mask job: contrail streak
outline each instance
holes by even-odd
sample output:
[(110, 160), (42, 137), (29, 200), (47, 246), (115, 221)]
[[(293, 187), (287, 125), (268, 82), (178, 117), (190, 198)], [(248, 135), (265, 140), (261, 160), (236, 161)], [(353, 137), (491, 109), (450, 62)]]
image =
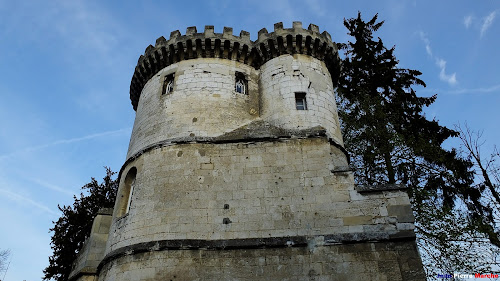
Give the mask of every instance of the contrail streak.
[(31, 152), (43, 149), (49, 147), (64, 144), (68, 144), (97, 138), (117, 134), (127, 132), (129, 132), (131, 128), (129, 126), (128, 128), (124, 128), (117, 130), (109, 131), (100, 133), (92, 134), (85, 136), (76, 138), (57, 140), (51, 143), (35, 146), (29, 147), (13, 152), (0, 156), (0, 161), (11, 157), (17, 155), (24, 153)]

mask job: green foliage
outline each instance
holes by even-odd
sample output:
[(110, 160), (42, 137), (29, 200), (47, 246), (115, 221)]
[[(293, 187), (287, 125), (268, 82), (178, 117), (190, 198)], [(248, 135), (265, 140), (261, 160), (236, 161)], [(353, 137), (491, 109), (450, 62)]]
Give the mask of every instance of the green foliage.
[(73, 206), (57, 206), (63, 215), (54, 223), (54, 227), (49, 230), (53, 232), (51, 240), (51, 247), (53, 251), (53, 255), (49, 257), (49, 266), (44, 269), (44, 280), (48, 280), (52, 278), (58, 281), (65, 281), (69, 276), (73, 262), (76, 258), (86, 239), (90, 234), (94, 218), (100, 208), (113, 208), (116, 196), (118, 185), (117, 179), (111, 179), (115, 173), (106, 167), (106, 175), (103, 179), (103, 182), (99, 183), (94, 178), (81, 188), (88, 194), (81, 193), (78, 199), (75, 195)]
[[(449, 137), (458, 136), (457, 132), (439, 125), (436, 120), (427, 120), (423, 113), (423, 108), (433, 103), (437, 97), (418, 97), (412, 86), (425, 86), (424, 82), (417, 77), (422, 74), (416, 70), (397, 68), (398, 62), (394, 55), (394, 48), (387, 49), (380, 38), (375, 41), (372, 34), (382, 26), (383, 22), (377, 22), (377, 14), (365, 24), (359, 13), (357, 18), (345, 20), (344, 24), (356, 41), (340, 45), (346, 56), (343, 62), (343, 70), (339, 81), (338, 98), (342, 127), (347, 149), (352, 152), (357, 170), (357, 180), (364, 184), (389, 183), (403, 182), (410, 183), (418, 169), (430, 169), (429, 165), (434, 166), (434, 174), (427, 179), (433, 184), (427, 187), (445, 191), (445, 196), (451, 195), (457, 184), (469, 185), (471, 178), (467, 170), (469, 163), (459, 160), (455, 151), (447, 151), (441, 148), (442, 143)], [(463, 175), (457, 178), (452, 175), (446, 175), (437, 168), (447, 165), (454, 169), (447, 171)], [(452, 197), (446, 199), (452, 204)]]
[[(474, 174), (469, 159), (461, 157), (455, 149), (449, 150), (442, 148), (442, 144), (447, 138), (460, 136), (458, 132), (442, 126), (435, 120), (428, 120), (422, 110), (435, 101), (436, 95), (429, 97), (418, 97), (413, 87), (426, 85), (419, 77), (421, 73), (416, 70), (399, 68), (394, 53), (395, 48), (386, 48), (380, 38), (374, 39), (373, 34), (383, 25), (383, 21), (377, 23), (377, 15), (367, 22), (363, 21), (359, 12), (357, 18), (344, 20), (344, 25), (355, 41), (337, 45), (345, 55), (338, 87), (338, 96), (339, 114), (346, 148), (352, 157), (351, 164), (354, 169), (357, 183), (366, 185), (390, 183), (404, 184), (410, 187), (410, 195), (416, 215), (417, 234), (425, 247), (431, 247), (429, 255), (439, 254), (437, 258), (446, 259), (441, 265), (435, 261), (428, 262), (445, 270), (466, 270), (473, 267), (474, 259), (479, 260), (478, 256), (471, 255), (463, 246), (479, 233), (478, 240), (487, 235), (491, 238), (491, 223), (481, 223), (481, 218), (490, 215), (485, 208), (478, 207), (480, 192), (474, 184)], [(470, 260), (464, 260), (461, 256), (469, 255)]]

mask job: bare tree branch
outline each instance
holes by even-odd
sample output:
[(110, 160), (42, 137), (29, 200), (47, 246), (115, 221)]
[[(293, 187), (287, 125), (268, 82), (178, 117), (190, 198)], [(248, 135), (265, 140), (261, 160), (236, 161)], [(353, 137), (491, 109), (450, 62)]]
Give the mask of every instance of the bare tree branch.
[(7, 270), (7, 261), (10, 255), (10, 250), (8, 249), (4, 250), (0, 250), (0, 273), (2, 273)]

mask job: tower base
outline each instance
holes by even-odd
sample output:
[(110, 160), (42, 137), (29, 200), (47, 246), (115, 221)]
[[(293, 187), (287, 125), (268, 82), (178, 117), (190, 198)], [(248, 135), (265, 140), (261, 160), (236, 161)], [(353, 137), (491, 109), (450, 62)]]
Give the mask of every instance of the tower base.
[(315, 245), (317, 239), (311, 239), (304, 245), (295, 245), (287, 247), (267, 248), (226, 249), (222, 250), (200, 249), (155, 250), (132, 254), (125, 254), (110, 261), (103, 266), (100, 272), (98, 280), (173, 280), (178, 281), (193, 280), (323, 280), (425, 280), (425, 275), (421, 266), (421, 261), (416, 248), (415, 242), (410, 240), (404, 241), (364, 242), (349, 244), (321, 245)]

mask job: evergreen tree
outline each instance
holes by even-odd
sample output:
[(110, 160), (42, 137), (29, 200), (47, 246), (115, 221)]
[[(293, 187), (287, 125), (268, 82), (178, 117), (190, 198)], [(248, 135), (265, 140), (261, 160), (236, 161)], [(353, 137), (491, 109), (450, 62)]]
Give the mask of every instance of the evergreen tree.
[(88, 194), (81, 193), (78, 199), (75, 195), (73, 206), (57, 206), (63, 215), (54, 223), (54, 227), (49, 230), (53, 232), (51, 240), (51, 247), (53, 251), (53, 255), (49, 257), (49, 266), (44, 269), (44, 280), (48, 280), (52, 278), (58, 281), (66, 281), (71, 271), (72, 263), (76, 258), (91, 230), (94, 218), (100, 208), (113, 208), (116, 196), (118, 185), (117, 179), (111, 179), (115, 173), (106, 167), (106, 176), (103, 178), (103, 182), (99, 183), (94, 178), (81, 188)]
[[(429, 97), (418, 97), (413, 87), (420, 86), (425, 87), (425, 83), (419, 78), (421, 71), (399, 68), (394, 53), (395, 48), (386, 48), (380, 38), (374, 39), (373, 34), (383, 25), (383, 21), (377, 23), (377, 15), (367, 22), (363, 21), (359, 12), (357, 18), (344, 20), (344, 25), (355, 41), (337, 45), (345, 55), (338, 87), (338, 105), (345, 145), (351, 156), (351, 164), (355, 171), (355, 176), (357, 184), (406, 184), (410, 189), (410, 195), (416, 216), (417, 234), (425, 244), (434, 248), (428, 254), (442, 253), (445, 260), (441, 269), (458, 270), (470, 269), (471, 264), (464, 263), (456, 251), (451, 253), (447, 251), (464, 245), (459, 243), (467, 240), (473, 235), (486, 233), (494, 244), (495, 238), (491, 239), (491, 231), (487, 232), (485, 226), (492, 226), (481, 219), (488, 211), (477, 206), (478, 200), (478, 189), (473, 186), (474, 175), (471, 169), (472, 163), (467, 159), (461, 158), (456, 149), (448, 150), (441, 147), (447, 138), (460, 136), (457, 132), (438, 124), (437, 120), (429, 120), (425, 117), (423, 109), (435, 101), (436, 95)], [(467, 250), (462, 248), (462, 255), (470, 255)], [(445, 225), (451, 221), (456, 225)], [(462, 213), (464, 204), (466, 208)]]

